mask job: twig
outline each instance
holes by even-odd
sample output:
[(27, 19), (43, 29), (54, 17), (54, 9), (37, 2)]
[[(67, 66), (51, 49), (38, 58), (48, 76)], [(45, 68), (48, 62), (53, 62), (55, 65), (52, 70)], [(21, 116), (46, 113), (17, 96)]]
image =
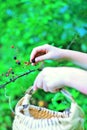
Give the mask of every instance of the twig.
[(37, 71), (37, 70), (40, 71), (40, 69), (36, 69), (32, 70), (28, 70), (30, 71), (24, 73), (20, 75), (15, 77), (16, 78), (11, 79), (5, 83), (1, 85), (0, 84), (0, 88), (3, 88), (10, 83), (13, 82), (19, 78), (23, 77), (23, 76), (27, 75), (32, 72)]
[(9, 104), (9, 107), (13, 114), (15, 114), (15, 112), (12, 107), (11, 104), (11, 96), (7, 95), (6, 88), (5, 89), (5, 96), (8, 100)]
[(75, 43), (77, 36), (78, 35), (76, 35), (67, 47), (67, 50), (68, 48), (69, 50), (72, 45), (73, 44)]

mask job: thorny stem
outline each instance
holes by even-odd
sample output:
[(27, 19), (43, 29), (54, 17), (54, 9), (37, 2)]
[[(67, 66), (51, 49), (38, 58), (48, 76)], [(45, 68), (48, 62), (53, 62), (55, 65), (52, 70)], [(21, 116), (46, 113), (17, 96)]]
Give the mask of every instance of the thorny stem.
[(18, 76), (17, 76), (14, 78), (1, 85), (0, 84), (0, 88), (3, 88), (10, 83), (13, 82), (18, 79), (24, 76), (36, 71), (41, 71), (41, 69), (37, 68), (39, 69), (29, 70), (29, 71), (22, 74)]

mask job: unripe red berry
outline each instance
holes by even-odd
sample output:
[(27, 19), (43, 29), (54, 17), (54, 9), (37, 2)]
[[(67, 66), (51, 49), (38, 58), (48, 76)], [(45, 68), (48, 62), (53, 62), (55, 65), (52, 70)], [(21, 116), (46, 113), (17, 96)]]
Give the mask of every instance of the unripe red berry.
[(16, 60), (16, 63), (20, 62), (18, 61), (20, 60)]
[(29, 65), (31, 63), (27, 61), (23, 63), (26, 65)]
[(11, 48), (14, 48), (14, 45), (12, 45)]

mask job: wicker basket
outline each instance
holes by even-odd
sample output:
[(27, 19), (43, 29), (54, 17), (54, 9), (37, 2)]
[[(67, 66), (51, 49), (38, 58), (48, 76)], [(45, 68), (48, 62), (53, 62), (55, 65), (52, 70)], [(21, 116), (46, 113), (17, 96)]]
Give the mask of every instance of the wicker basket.
[(31, 105), (29, 102), (32, 95), (32, 89), (29, 89), (25, 95), (17, 104), (15, 110), (15, 118), (13, 122), (13, 130), (84, 130), (84, 113), (82, 109), (77, 104), (69, 93), (65, 90), (61, 90), (62, 93), (66, 96), (71, 99), (71, 106), (69, 111), (59, 112), (55, 112), (55, 111), (44, 108), (37, 106)]

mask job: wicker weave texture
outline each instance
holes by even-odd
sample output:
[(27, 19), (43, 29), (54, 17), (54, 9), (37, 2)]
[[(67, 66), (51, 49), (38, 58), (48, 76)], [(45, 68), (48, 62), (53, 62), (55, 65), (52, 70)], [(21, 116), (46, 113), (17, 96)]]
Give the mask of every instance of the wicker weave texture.
[(74, 101), (72, 100), (70, 109), (69, 113), (63, 112), (55, 112), (51, 110), (49, 110), (45, 108), (40, 107), (29, 104), (28, 103), (30, 99), (30, 95), (26, 94), (17, 104), (15, 110), (15, 117), (13, 122), (13, 126), (12, 130), (84, 130), (84, 113), (80, 106)]

